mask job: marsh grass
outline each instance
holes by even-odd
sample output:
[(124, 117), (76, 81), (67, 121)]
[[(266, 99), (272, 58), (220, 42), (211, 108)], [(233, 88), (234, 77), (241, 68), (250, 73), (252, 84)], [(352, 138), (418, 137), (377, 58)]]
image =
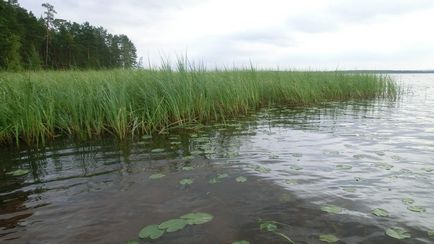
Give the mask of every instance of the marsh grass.
[(12, 73), (0, 73), (0, 144), (23, 143), (29, 144), (42, 143), (59, 135), (67, 135), (87, 139), (109, 133), (123, 139), (129, 136), (158, 131), (171, 126), (194, 122), (204, 122), (224, 119), (246, 113), (250, 110), (272, 105), (301, 106), (321, 103), (328, 101), (341, 101), (359, 99), (371, 99), (394, 98), (398, 95), (398, 86), (386, 76), (367, 74), (352, 74), (336, 72), (263, 71), (252, 69), (242, 69), (210, 71), (188, 67), (180, 62), (175, 70), (166, 64), (159, 69), (147, 70), (74, 71), (51, 71)]

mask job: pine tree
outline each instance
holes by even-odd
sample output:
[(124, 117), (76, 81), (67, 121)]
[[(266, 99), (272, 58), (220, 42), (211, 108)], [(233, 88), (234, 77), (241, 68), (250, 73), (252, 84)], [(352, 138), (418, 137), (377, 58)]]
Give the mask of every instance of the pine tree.
[(13, 34), (10, 39), (10, 46), (9, 51), (7, 57), (7, 70), (14, 71), (18, 71), (22, 69), (20, 52), (21, 44), (18, 36), (14, 34)]

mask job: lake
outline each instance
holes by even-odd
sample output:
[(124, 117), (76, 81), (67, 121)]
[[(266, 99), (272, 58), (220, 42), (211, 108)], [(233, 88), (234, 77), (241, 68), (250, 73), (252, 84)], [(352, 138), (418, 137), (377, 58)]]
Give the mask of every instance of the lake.
[[(169, 130), (150, 137), (120, 142), (110, 138), (82, 143), (61, 139), (38, 149), (30, 147), (4, 147), (0, 149), (0, 241), (15, 243), (124, 243), (129, 240), (139, 240), (138, 234), (143, 227), (164, 222), (192, 212), (203, 212), (212, 216), (211, 221), (201, 224), (181, 226), (179, 230), (165, 233), (157, 240), (143, 239), (140, 243), (230, 243), (243, 240), (253, 243), (288, 243), (288, 238), (297, 243), (326, 243), (321, 240), (337, 238), (339, 243), (430, 243), (434, 240), (434, 184), (434, 74), (403, 74), (391, 76), (405, 89), (399, 101), (353, 101), (342, 103), (331, 103), (309, 108), (265, 108), (234, 120), (202, 126), (193, 125)], [(396, 237), (410, 237), (402, 240), (390, 237), (390, 233)], [(406, 233), (399, 233), (395, 226), (404, 229)]]

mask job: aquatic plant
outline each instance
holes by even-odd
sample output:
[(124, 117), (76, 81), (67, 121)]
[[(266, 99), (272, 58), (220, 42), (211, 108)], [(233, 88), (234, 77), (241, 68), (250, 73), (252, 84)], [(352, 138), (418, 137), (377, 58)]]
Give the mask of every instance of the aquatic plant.
[[(399, 87), (388, 77), (379, 75), (337, 72), (323, 72), (271, 71), (248, 69), (218, 70), (210, 71), (185, 63), (183, 69), (175, 70), (167, 65), (160, 69), (144, 70), (74, 71), (49, 71), (14, 73), (0, 72), (0, 143), (9, 144), (13, 143), (42, 144), (48, 139), (52, 139), (62, 135), (71, 136), (81, 139), (87, 139), (109, 134), (114, 135), (121, 139), (132, 136), (146, 134), (144, 138), (149, 139), (152, 132), (167, 132), (167, 128), (199, 122), (204, 123), (211, 121), (223, 121), (261, 107), (277, 105), (296, 106), (306, 106), (331, 101), (340, 101), (360, 99), (396, 98), (399, 93)], [(300, 153), (295, 153), (294, 157), (301, 157)]]

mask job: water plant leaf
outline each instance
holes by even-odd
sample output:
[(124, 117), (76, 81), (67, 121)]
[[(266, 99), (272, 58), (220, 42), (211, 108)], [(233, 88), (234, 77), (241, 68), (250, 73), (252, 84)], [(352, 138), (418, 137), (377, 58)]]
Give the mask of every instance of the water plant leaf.
[(156, 173), (158, 174), (151, 174), (153, 175), (149, 176), (149, 179), (156, 180), (154, 179), (159, 179), (165, 177), (165, 175), (160, 173)]
[(24, 169), (20, 169), (13, 171), (6, 173), (6, 174), (14, 176), (22, 176), (27, 174), (31, 171), (30, 170)]
[(145, 135), (141, 137), (143, 138), (141, 139), (149, 140), (147, 139), (152, 139), (152, 135)]
[(265, 167), (259, 166), (254, 166), (253, 169), (258, 172), (263, 173), (268, 173), (272, 170), (270, 169)]
[(293, 179), (289, 179), (285, 180), (285, 183), (289, 185), (293, 185), (297, 184), (297, 181)]
[(356, 188), (352, 187), (344, 187), (341, 189), (347, 192), (353, 193), (356, 192)]
[(406, 239), (411, 237), (410, 233), (408, 233), (405, 229), (398, 227), (393, 227), (386, 230), (385, 234), (393, 238), (403, 240), (401, 239)]
[(194, 169), (192, 166), (185, 166), (181, 168), (183, 169), (182, 170), (186, 171), (190, 171)]
[(340, 240), (334, 235), (330, 234), (323, 234), (319, 236), (319, 240), (324, 242), (331, 243), (335, 243)]
[(407, 198), (403, 198), (402, 201), (404, 204), (409, 205), (414, 203), (414, 200), (411, 198), (405, 197)]
[(428, 230), (427, 233), (428, 237), (433, 238), (434, 238), (434, 230)]
[(218, 174), (217, 177), (219, 179), (223, 179), (228, 177), (230, 176), (226, 173), (221, 173), (223, 174)]
[(200, 212), (193, 212), (195, 213), (191, 213), (181, 216), (180, 218), (185, 220), (188, 224), (193, 225), (203, 224), (208, 222), (212, 220), (214, 217), (214, 216), (208, 213)]
[(151, 152), (154, 153), (161, 153), (165, 151), (165, 149), (161, 148), (155, 148), (157, 149), (152, 149)]
[(209, 184), (213, 184), (220, 183), (220, 181), (218, 179), (214, 177), (215, 178), (210, 179), (208, 182)]
[(387, 170), (391, 170), (394, 166), (386, 163), (376, 163), (375, 166), (379, 168)]
[(341, 165), (337, 165), (336, 168), (342, 170), (347, 170), (352, 169), (352, 166), (351, 165), (339, 164)]
[(250, 242), (245, 240), (239, 240), (241, 241), (235, 241), (231, 243), (233, 244), (250, 244)]
[(273, 232), (277, 230), (278, 228), (276, 224), (274, 223), (276, 222), (270, 221), (265, 221), (260, 224), (260, 230), (262, 231), (266, 231)]
[(165, 232), (166, 231), (161, 229), (160, 230), (159, 225), (149, 225), (140, 230), (139, 234), (139, 238), (144, 239), (148, 238), (153, 240), (157, 239), (162, 236)]
[(239, 176), (236, 178), (236, 182), (242, 183), (247, 181), (247, 178), (243, 176)]
[(424, 207), (411, 205), (406, 208), (409, 210), (415, 212), (419, 212), (419, 213), (427, 211), (426, 210)]
[(344, 209), (338, 206), (330, 204), (326, 204), (321, 207), (321, 210), (325, 212), (334, 214), (338, 214), (342, 212), (343, 212)]
[(289, 167), (293, 170), (301, 170), (304, 168), (298, 165), (293, 165)]
[(193, 179), (189, 178), (184, 178), (186, 179), (182, 179), (179, 183), (182, 185), (191, 185), (194, 181)]
[(187, 221), (186, 221), (183, 219), (172, 219), (164, 222), (159, 225), (158, 226), (159, 229), (167, 231), (168, 233), (177, 231), (182, 229), (187, 225)]
[(190, 156), (184, 156), (183, 159), (186, 160), (191, 160), (195, 158), (193, 155), (188, 155)]
[(372, 210), (372, 214), (373, 214), (380, 217), (387, 217), (389, 216), (389, 212), (387, 210), (380, 208), (375, 208), (377, 209)]

